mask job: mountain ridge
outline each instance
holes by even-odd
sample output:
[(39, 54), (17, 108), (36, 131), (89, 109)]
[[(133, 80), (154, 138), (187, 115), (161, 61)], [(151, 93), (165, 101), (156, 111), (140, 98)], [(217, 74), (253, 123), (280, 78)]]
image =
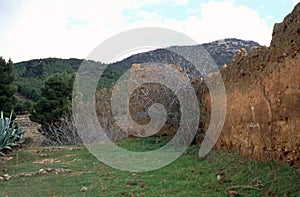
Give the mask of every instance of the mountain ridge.
[[(215, 61), (219, 68), (225, 64), (229, 64), (236, 52), (242, 48), (245, 48), (248, 52), (252, 46), (260, 46), (257, 42), (251, 41), (247, 41), (234, 38), (226, 38), (226, 39), (214, 41), (213, 42), (190, 46), (170, 46), (172, 47), (158, 49), (142, 53), (132, 55), (120, 61), (110, 64), (103, 74), (101, 78), (104, 85), (101, 87), (110, 87), (112, 83), (116, 81), (126, 70), (130, 69), (132, 64), (137, 63), (139, 64), (152, 62), (159, 63), (180, 65), (184, 69), (182, 70), (191, 76), (200, 74), (194, 68), (194, 66), (182, 56), (180, 55), (183, 51), (187, 52), (193, 50), (197, 50), (200, 48), (205, 48)], [(40, 97), (40, 89), (43, 85), (46, 78), (55, 73), (60, 72), (75, 73), (79, 68), (84, 59), (71, 58), (67, 59), (57, 58), (45, 58), (43, 59), (36, 59), (15, 63), (14, 65), (16, 73), (16, 79), (15, 83), (18, 87), (18, 93), (31, 99), (36, 100)], [(205, 70), (206, 74), (211, 71)]]
[(144, 63), (153, 62), (169, 64), (176, 64), (182, 66), (184, 70), (188, 70), (191, 65), (185, 58), (180, 55), (183, 51), (185, 54), (189, 51), (195, 50), (199, 50), (199, 48), (203, 48), (210, 54), (212, 58), (215, 62), (219, 69), (225, 64), (229, 64), (234, 56), (241, 48), (245, 48), (248, 52), (253, 46), (261, 46), (260, 44), (254, 41), (244, 40), (233, 38), (227, 38), (225, 39), (219, 40), (207, 43), (195, 45), (187, 46), (172, 46), (165, 48), (161, 48), (145, 52), (132, 55), (120, 61), (111, 64), (116, 67), (121, 68), (130, 69), (132, 64), (136, 63), (140, 64)]

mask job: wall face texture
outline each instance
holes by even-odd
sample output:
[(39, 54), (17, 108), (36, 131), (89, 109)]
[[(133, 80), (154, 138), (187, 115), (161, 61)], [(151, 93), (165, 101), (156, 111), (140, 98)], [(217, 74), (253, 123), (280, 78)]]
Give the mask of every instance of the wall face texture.
[[(227, 111), (225, 124), (220, 137), (216, 145), (216, 149), (228, 150), (232, 150), (254, 159), (261, 160), (280, 160), (292, 165), (300, 165), (300, 3), (294, 8), (293, 12), (286, 17), (283, 22), (274, 26), (272, 41), (270, 47), (253, 47), (248, 54), (243, 50), (234, 57), (232, 63), (227, 67), (222, 69), (221, 73), (225, 84), (227, 100)], [(209, 90), (206, 90), (203, 98), (204, 106), (207, 106), (206, 111), (208, 116), (204, 122), (205, 128), (209, 126), (210, 103)]]

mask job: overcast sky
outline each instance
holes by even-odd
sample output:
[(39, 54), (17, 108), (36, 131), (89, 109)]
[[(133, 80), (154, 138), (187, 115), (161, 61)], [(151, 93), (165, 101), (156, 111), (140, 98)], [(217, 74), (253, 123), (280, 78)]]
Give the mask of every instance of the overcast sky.
[(269, 45), (271, 38), (274, 23), (281, 22), (286, 15), (291, 12), (298, 1), (294, 0), (0, 0), (0, 55), (6, 59), (10, 58), (15, 62), (38, 58), (54, 57), (65, 58), (84, 58), (103, 41), (120, 32), (140, 27), (166, 27), (184, 33), (200, 43), (204, 43), (226, 38), (237, 38), (256, 41), (263, 45)]

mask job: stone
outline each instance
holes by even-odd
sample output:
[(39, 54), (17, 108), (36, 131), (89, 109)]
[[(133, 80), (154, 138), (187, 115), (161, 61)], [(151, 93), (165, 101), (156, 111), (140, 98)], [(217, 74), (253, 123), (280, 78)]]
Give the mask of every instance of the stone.
[(80, 192), (83, 192), (88, 190), (89, 189), (85, 186), (83, 186), (80, 190)]

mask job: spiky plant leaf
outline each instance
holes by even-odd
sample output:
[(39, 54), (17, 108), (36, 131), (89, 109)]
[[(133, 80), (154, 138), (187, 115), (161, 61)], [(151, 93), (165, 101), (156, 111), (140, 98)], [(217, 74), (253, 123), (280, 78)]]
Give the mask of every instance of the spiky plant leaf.
[(25, 131), (25, 130), (19, 128), (17, 123), (12, 121), (11, 122), (12, 114), (11, 112), (10, 118), (4, 118), (3, 116), (3, 112), (1, 112), (0, 125), (0, 151), (1, 155), (5, 154), (2, 152), (5, 150), (11, 150), (15, 147), (22, 141)]

